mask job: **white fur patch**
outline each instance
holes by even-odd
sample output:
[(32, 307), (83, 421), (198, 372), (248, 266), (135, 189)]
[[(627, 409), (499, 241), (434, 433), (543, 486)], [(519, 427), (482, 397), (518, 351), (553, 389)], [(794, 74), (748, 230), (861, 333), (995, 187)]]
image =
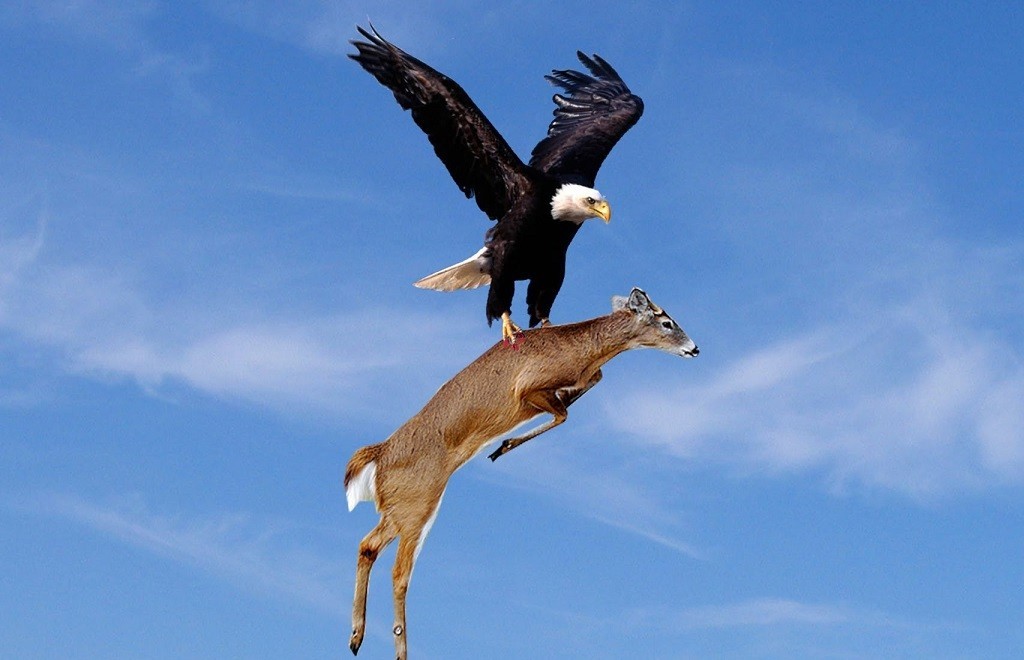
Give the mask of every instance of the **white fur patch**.
[(429, 532), (431, 529), (437, 517), (445, 491), (442, 491), (442, 493), (438, 500), (434, 510), (426, 522), (420, 534), (414, 553), (413, 563), (415, 563)]
[(376, 466), (375, 462), (371, 461), (354, 477), (350, 481), (346, 489), (347, 502), (349, 511), (352, 511), (360, 501), (373, 501), (376, 505), (376, 490), (375, 486)]

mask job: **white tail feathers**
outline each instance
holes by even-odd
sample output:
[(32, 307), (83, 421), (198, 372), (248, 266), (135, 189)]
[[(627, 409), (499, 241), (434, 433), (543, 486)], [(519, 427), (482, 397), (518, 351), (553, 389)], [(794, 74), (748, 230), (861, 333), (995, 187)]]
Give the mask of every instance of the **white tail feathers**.
[(491, 283), (490, 272), (491, 260), (485, 247), (467, 259), (423, 278), (414, 283), (415, 287), (444, 291), (450, 291), (475, 288)]
[(346, 488), (346, 493), (348, 508), (351, 512), (360, 501), (373, 501), (376, 505), (376, 490), (375, 486), (376, 478), (376, 463), (371, 461), (356, 475), (352, 478)]

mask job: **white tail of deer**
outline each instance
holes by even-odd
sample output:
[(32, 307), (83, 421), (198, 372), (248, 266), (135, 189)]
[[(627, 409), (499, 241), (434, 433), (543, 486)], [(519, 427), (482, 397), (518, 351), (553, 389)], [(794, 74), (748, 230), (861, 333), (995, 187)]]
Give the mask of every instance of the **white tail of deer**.
[(499, 342), (445, 384), (421, 410), (383, 442), (358, 449), (348, 464), (344, 482), (350, 511), (360, 501), (374, 501), (381, 520), (359, 544), (350, 649), (357, 654), (364, 637), (367, 588), (370, 570), (379, 553), (396, 537), (399, 541), (393, 572), (395, 621), (393, 630), (398, 660), (407, 658), (405, 599), (413, 566), (436, 515), (450, 475), (488, 445), (521, 424), (543, 414), (552, 414), (552, 419), (524, 435), (504, 440), (490, 456), (492, 460), (567, 420), (567, 407), (600, 381), (602, 365), (621, 352), (637, 348), (656, 348), (681, 357), (695, 357), (699, 350), (678, 324), (636, 287), (627, 298), (615, 297), (612, 314), (579, 323), (538, 328), (527, 332), (516, 352)]

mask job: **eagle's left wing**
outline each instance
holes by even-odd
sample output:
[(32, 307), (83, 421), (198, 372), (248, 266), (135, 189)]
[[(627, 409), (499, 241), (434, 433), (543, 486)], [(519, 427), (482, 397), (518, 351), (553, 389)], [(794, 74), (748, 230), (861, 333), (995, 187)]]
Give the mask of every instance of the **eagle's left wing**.
[(547, 137), (540, 141), (533, 150), (530, 165), (545, 172), (576, 180), (583, 185), (593, 186), (599, 168), (613, 147), (626, 131), (638, 121), (643, 111), (643, 103), (640, 97), (632, 94), (617, 72), (604, 60), (596, 54), (591, 58), (578, 51), (576, 55), (593, 76), (574, 70), (556, 70), (544, 77), (550, 82), (563, 88), (566, 93), (554, 95), (555, 117), (549, 126)]

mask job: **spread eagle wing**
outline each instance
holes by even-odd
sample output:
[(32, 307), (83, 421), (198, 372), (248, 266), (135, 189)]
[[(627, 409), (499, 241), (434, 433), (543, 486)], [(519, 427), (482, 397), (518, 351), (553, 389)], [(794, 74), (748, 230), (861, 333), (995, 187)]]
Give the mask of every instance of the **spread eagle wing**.
[(371, 25), (372, 34), (361, 27), (356, 28), (368, 41), (351, 41), (360, 52), (348, 55), (390, 90), (402, 108), (410, 111), (415, 122), (427, 135), (437, 155), (467, 198), (475, 196), (478, 207), (493, 220), (501, 219), (520, 196), (529, 192), (531, 185), (526, 166), (462, 88), (454, 81), (384, 39)]
[(639, 119), (643, 111), (643, 103), (640, 97), (632, 94), (617, 72), (604, 60), (595, 54), (592, 59), (578, 50), (577, 57), (593, 76), (574, 70), (555, 70), (545, 78), (553, 84), (564, 88), (564, 93), (554, 95), (554, 119), (549, 126), (548, 135), (537, 144), (532, 153), (530, 165), (544, 172), (568, 179), (574, 178), (584, 185), (593, 186), (599, 168), (615, 144)]

